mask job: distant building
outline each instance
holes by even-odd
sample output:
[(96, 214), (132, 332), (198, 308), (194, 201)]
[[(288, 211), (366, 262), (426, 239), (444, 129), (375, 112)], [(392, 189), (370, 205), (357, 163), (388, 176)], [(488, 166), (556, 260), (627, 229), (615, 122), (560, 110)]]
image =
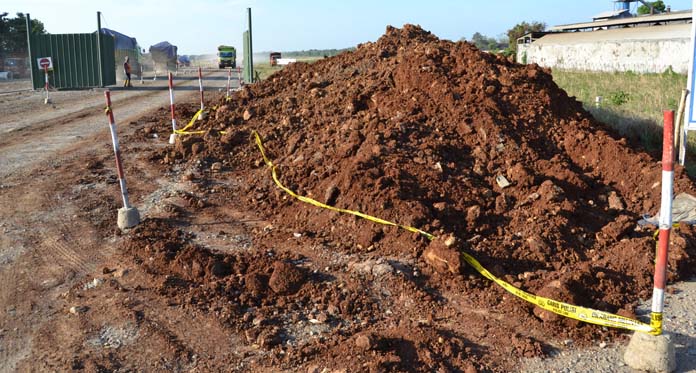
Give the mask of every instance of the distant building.
[(687, 73), (689, 61), (692, 11), (669, 12), (655, 15), (633, 16), (625, 10), (619, 10), (596, 15), (593, 21), (552, 27), (549, 31), (541, 33), (531, 33), (517, 39), (517, 61), (521, 63), (535, 63), (545, 67), (573, 70), (604, 71), (610, 72), (621, 71), (630, 71), (642, 73), (661, 73), (668, 69), (681, 73)]

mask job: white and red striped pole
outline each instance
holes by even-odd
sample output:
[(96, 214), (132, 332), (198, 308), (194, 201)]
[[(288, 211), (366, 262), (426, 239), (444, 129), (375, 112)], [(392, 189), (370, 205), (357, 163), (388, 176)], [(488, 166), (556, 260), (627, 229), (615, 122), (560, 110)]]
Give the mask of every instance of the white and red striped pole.
[(242, 79), (242, 75), (241, 73), (242, 69), (241, 68), (237, 68), (237, 79), (238, 77), (239, 88), (241, 88), (242, 87), (244, 83)]
[(230, 100), (231, 83), (232, 69), (233, 68), (229, 68), (228, 71), (227, 90), (226, 95), (226, 99), (227, 101)]
[(654, 287), (651, 312), (651, 325), (654, 330), (654, 334), (658, 335), (662, 334), (662, 316), (664, 308), (664, 293), (666, 284), (667, 270), (667, 261), (670, 233), (672, 225), (672, 212), (674, 167), (674, 144), (673, 140), (674, 132), (674, 111), (669, 110), (663, 112), (663, 143), (661, 193), (661, 202), (659, 222), (658, 251), (657, 249), (654, 279)]
[(177, 126), (175, 116), (175, 111), (173, 79), (171, 71), (168, 74), (169, 93), (170, 103), (171, 120), (172, 126), (172, 132), (169, 138), (169, 144), (175, 144), (176, 140), (176, 136)]
[(204, 96), (202, 78), (202, 70), (200, 66), (198, 68), (199, 92), (200, 90), (200, 110), (201, 110), (198, 118), (199, 120), (203, 120), (205, 116), (203, 112), (204, 108)]
[(45, 104), (49, 104), (51, 101), (49, 95), (49, 79), (48, 66), (44, 66), (45, 80), (45, 94), (46, 94), (44, 102)]
[(128, 194), (126, 186), (126, 181), (121, 161), (120, 150), (113, 113), (111, 106), (110, 91), (105, 91), (106, 109), (105, 111), (107, 116), (115, 155), (117, 172), (124, 207), (118, 211), (118, 225), (121, 229), (130, 228), (138, 224), (140, 220), (139, 214), (136, 208), (130, 206)]
[(144, 84), (143, 77), (143, 65), (144, 64), (140, 63), (140, 81), (141, 85)]

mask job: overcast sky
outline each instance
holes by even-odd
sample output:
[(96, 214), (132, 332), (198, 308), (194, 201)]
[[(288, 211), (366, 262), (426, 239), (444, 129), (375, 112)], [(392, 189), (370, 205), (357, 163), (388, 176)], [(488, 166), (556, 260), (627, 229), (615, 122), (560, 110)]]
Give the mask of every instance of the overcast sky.
[[(550, 26), (591, 20), (592, 15), (615, 8), (612, 0), (536, 0), (532, 1), (510, 0), (431, 0), (427, 1), (389, 0), (197, 0), (4, 0), (0, 12), (29, 12), (32, 17), (43, 21), (49, 33), (80, 33), (96, 31), (96, 11), (103, 11), (102, 25), (136, 38), (141, 46), (146, 49), (151, 45), (166, 40), (179, 47), (179, 54), (198, 54), (213, 53), (219, 44), (231, 44), (241, 50), (242, 33), (246, 28), (246, 7), (252, 7), (254, 48), (255, 52), (275, 50), (284, 51), (308, 49), (346, 48), (367, 41), (374, 41), (384, 32), (386, 25), (400, 26), (406, 23), (419, 24), (444, 39), (457, 40), (477, 32), (497, 37), (519, 21), (543, 21)], [(691, 0), (666, 0), (673, 10), (691, 9)]]

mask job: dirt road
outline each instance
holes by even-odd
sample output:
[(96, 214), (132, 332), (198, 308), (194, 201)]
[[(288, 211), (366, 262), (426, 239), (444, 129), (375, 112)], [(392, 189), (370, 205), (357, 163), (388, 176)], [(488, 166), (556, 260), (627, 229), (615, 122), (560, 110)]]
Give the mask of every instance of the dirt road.
[[(55, 329), (55, 318), (68, 310), (63, 300), (67, 292), (88, 275), (100, 271), (112, 254), (116, 236), (103, 237), (98, 227), (115, 226), (115, 213), (118, 191), (113, 172), (109, 133), (103, 112), (104, 102), (102, 90), (52, 93), (53, 105), (44, 105), (40, 92), (0, 95), (0, 134), (0, 205), (4, 207), (0, 213), (0, 291), (0, 371), (10, 371), (35, 366), (35, 358), (46, 359), (46, 354), (55, 354), (54, 349), (35, 350), (37, 339), (45, 341), (47, 334), (72, 333)], [(130, 90), (112, 89), (113, 106), (119, 132), (123, 135), (133, 132), (129, 125), (148, 112), (170, 104), (165, 79), (149, 81)], [(124, 161), (128, 168), (132, 194), (138, 202), (142, 198), (144, 190), (152, 191), (155, 185), (140, 186), (147, 180), (139, 181), (137, 160), (128, 156), (128, 144), (124, 143)], [(177, 86), (176, 98), (178, 103), (196, 102), (198, 98), (198, 83), (194, 76), (178, 76), (175, 82)], [(223, 72), (208, 72), (206, 76), (206, 89), (215, 93), (227, 83)], [(105, 165), (100, 183), (85, 183), (80, 181), (83, 176), (90, 173), (90, 161)], [(165, 139), (153, 139), (153, 146), (165, 146)], [(55, 368), (62, 370), (67, 366), (58, 363)]]

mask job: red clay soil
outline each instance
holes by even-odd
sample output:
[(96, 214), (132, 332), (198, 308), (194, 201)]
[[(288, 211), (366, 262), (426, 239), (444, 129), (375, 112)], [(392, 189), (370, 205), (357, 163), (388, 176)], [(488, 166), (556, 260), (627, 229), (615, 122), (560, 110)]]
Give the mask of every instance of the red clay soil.
[[(215, 252), (196, 245), (183, 233), (163, 234), (179, 223), (165, 219), (150, 219), (132, 232), (126, 250), (163, 282), (161, 295), (181, 300), (182, 305), (219, 313), (222, 325), (268, 353), (268, 358), (255, 363), (257, 368), (282, 369), (345, 368), (349, 371), (463, 371), (512, 369), (515, 358), (544, 355), (566, 338), (580, 344), (619, 337), (616, 331), (557, 317), (513, 297), (475, 272), (441, 244), (451, 234), (455, 248), (474, 255), (489, 271), (526, 291), (606, 311), (632, 315), (639, 300), (650, 297), (655, 244), (651, 229), (641, 229), (635, 224), (642, 214), (657, 212), (660, 198), (660, 162), (654, 157), (610, 132), (554, 83), (549, 71), (534, 65), (522, 65), (478, 50), (469, 43), (441, 40), (416, 26), (406, 25), (401, 29), (390, 27), (377, 42), (361, 44), (356, 50), (310, 64), (294, 63), (264, 81), (234, 93), (229, 104), (223, 100), (196, 129), (209, 131), (203, 136), (183, 136), (173, 149), (153, 151), (151, 160), (161, 169), (201, 168), (202, 195), (212, 207), (241, 206), (272, 222), (268, 229), (252, 229), (255, 249), (230, 253)], [(283, 183), (297, 193), (333, 205), (423, 229), (443, 238), (432, 243), (418, 234), (304, 204), (276, 188), (250, 133), (258, 131)], [(672, 236), (668, 280), (677, 281), (695, 275), (696, 237), (693, 229), (682, 225)], [(696, 193), (682, 167), (675, 171), (675, 192)], [(144, 131), (168, 136), (167, 111), (155, 114), (159, 124)], [(324, 328), (319, 337), (302, 335), (300, 325), (317, 325)], [(196, 109), (181, 106), (179, 114), (191, 116)], [(504, 177), (511, 185), (501, 188), (495, 179)], [(449, 256), (447, 267), (431, 258)]]

